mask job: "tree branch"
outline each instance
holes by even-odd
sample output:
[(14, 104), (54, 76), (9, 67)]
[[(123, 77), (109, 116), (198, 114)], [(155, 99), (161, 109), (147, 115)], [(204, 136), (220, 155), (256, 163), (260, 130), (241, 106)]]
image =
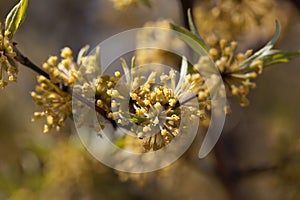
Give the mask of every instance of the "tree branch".
[(19, 51), (17, 47), (16, 48), (17, 43), (13, 43), (13, 49), (15, 53), (16, 51), (16, 55), (15, 60), (17, 61), (24, 66), (28, 67), (29, 68), (39, 74), (47, 78), (47, 79), (51, 79), (50, 78), (49, 74), (48, 74), (33, 63)]

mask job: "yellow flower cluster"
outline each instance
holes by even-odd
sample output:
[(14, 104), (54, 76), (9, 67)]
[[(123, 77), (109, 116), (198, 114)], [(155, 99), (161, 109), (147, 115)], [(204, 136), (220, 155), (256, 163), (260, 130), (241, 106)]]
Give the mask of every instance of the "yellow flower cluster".
[(44, 133), (49, 132), (53, 128), (59, 130), (61, 126), (63, 126), (64, 122), (68, 116), (72, 115), (72, 96), (68, 93), (63, 91), (55, 84), (43, 76), (38, 76), (37, 80), (38, 84), (35, 89), (35, 92), (32, 92), (31, 95), (33, 99), (38, 106), (42, 107), (43, 111), (39, 112), (35, 112), (34, 115), (33, 121), (40, 118), (45, 117), (47, 122), (44, 126)]
[(43, 68), (49, 73), (51, 82), (57, 84), (61, 84), (63, 83), (71, 87), (73, 87), (77, 78), (79, 74), (79, 68), (77, 64), (78, 63), (75, 63), (73, 58), (72, 51), (70, 48), (67, 47), (63, 49), (62, 48), (61, 55), (62, 60), (58, 63), (58, 57), (54, 56), (49, 57), (48, 61), (47, 62), (43, 64)]
[(253, 53), (252, 50), (248, 50), (244, 53), (237, 53), (236, 55), (237, 42), (234, 41), (230, 43), (223, 39), (216, 44), (210, 48), (209, 53), (211, 57), (214, 61), (216, 66), (220, 72), (222, 76), (224, 82), (227, 88), (232, 95), (237, 97), (241, 106), (247, 106), (249, 103), (247, 96), (251, 88), (255, 88), (256, 84), (253, 81), (258, 75), (262, 73), (263, 69), (263, 64), (262, 60), (256, 60), (246, 65), (244, 65), (246, 59), (250, 57)]
[[(38, 86), (36, 86), (35, 92), (32, 92), (32, 96), (37, 105), (41, 107), (43, 111), (34, 113), (34, 119), (39, 119), (42, 117), (46, 117), (47, 122), (44, 126), (44, 132), (48, 132), (53, 128), (60, 129), (67, 117), (72, 115), (72, 94), (76, 98), (80, 98), (77, 102), (78, 104), (77, 109), (84, 105), (94, 109), (95, 105), (104, 111), (98, 115), (107, 115), (110, 111), (110, 107), (111, 99), (107, 92), (109, 89), (114, 87), (121, 74), (115, 73), (115, 77), (111, 77), (107, 75), (102, 75), (98, 77), (97, 76), (99, 68), (96, 63), (97, 56), (87, 56), (85, 55), (88, 49), (88, 45), (80, 50), (76, 63), (74, 60), (72, 50), (67, 47), (61, 50), (61, 59), (59, 62), (57, 56), (50, 56), (46, 63), (43, 64), (43, 67), (48, 73), (50, 77), (38, 76)], [(92, 98), (88, 99), (88, 92), (95, 94)], [(103, 128), (105, 127), (99, 119), (100, 126)], [(73, 110), (75, 112), (81, 112), (81, 110)], [(97, 54), (101, 52), (97, 49)], [(83, 118), (84, 113), (81, 114)]]
[[(138, 117), (146, 117), (151, 120), (146, 123), (141, 132), (138, 133), (138, 138), (144, 138), (148, 134), (153, 132), (159, 130), (160, 134), (156, 134), (154, 137), (150, 137), (145, 144), (146, 149), (156, 148), (158, 149), (168, 144), (179, 132), (180, 113), (181, 113), (178, 103), (179, 103), (172, 90), (165, 87), (161, 86), (156, 87), (152, 92), (150, 89), (150, 85), (146, 84), (135, 91), (131, 93), (131, 97), (134, 102), (134, 114)], [(156, 129), (158, 125), (159, 129)]]
[(62, 59), (59, 63), (56, 56), (50, 56), (46, 63), (43, 64), (43, 68), (49, 73), (50, 79), (47, 78), (41, 75), (37, 77), (38, 84), (35, 89), (35, 92), (32, 92), (31, 95), (36, 104), (41, 107), (43, 111), (39, 112), (35, 112), (33, 120), (38, 119), (45, 117), (47, 122), (44, 126), (44, 132), (49, 132), (53, 127), (59, 130), (61, 126), (63, 126), (64, 122), (72, 113), (72, 94), (70, 94), (70, 91), (65, 91), (65, 87), (73, 87), (78, 76), (80, 74), (78, 70), (79, 69), (78, 65), (74, 62), (71, 49), (67, 47), (61, 50), (61, 55)]
[(0, 85), (3, 89), (7, 84), (7, 79), (14, 82), (17, 80), (17, 76), (18, 70), (16, 61), (13, 59), (17, 56), (13, 49), (13, 45), (8, 36), (11, 34), (7, 31), (2, 31), (2, 27), (0, 22), (0, 70)]
[(97, 79), (96, 84), (96, 91), (95, 95), (96, 99), (96, 105), (98, 106), (105, 111), (106, 111), (108, 119), (109, 118), (111, 118), (111, 113), (110, 115), (111, 109), (111, 97), (113, 94), (116, 95), (114, 91), (114, 93), (112, 93), (114, 87), (117, 83), (120, 77), (120, 72), (116, 71), (118, 72), (115, 72), (115, 76), (102, 75), (101, 77)]
[[(184, 97), (194, 92), (194, 89), (200, 86), (202, 87), (203, 81), (199, 82), (200, 77), (196, 75), (187, 75), (184, 82), (181, 86), (176, 85), (176, 75), (174, 70), (172, 70), (167, 74), (162, 73), (159, 77), (156, 72), (152, 72), (148, 77), (142, 76), (138, 76), (133, 79), (129, 93), (130, 102), (128, 110), (128, 104), (122, 104), (122, 100), (126, 98), (123, 94), (124, 93), (116, 88), (108, 90), (107, 94), (112, 98), (111, 105), (112, 112), (109, 113), (109, 117), (118, 122), (121, 126), (134, 134), (138, 138), (144, 140), (144, 151), (157, 150), (169, 144), (177, 135), (181, 133), (184, 128), (179, 127), (183, 126), (181, 118), (183, 115), (191, 120), (199, 119), (204, 119), (205, 112), (199, 110), (199, 106), (193, 107), (184, 102), (183, 105), (180, 104), (179, 97), (184, 101)], [(161, 83), (159, 84), (155, 83), (158, 77)], [(176, 88), (181, 88), (178, 90), (174, 89)], [(202, 89), (198, 89), (199, 93)]]

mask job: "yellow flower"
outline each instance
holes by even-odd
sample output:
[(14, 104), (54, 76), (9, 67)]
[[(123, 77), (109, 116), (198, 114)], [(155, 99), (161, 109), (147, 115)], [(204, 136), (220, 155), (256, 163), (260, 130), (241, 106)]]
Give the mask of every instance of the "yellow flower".
[[(74, 61), (72, 49), (66, 47), (61, 50), (61, 60), (59, 61), (57, 56), (50, 56), (47, 61), (43, 64), (43, 68), (47, 71), (50, 77), (39, 76), (37, 77), (38, 84), (35, 89), (35, 91), (31, 94), (36, 104), (42, 108), (42, 111), (34, 113), (34, 119), (38, 119), (42, 117), (46, 117), (46, 123), (44, 126), (44, 132), (48, 132), (53, 128), (60, 129), (60, 127), (64, 125), (64, 121), (70, 116), (72, 115), (72, 94), (76, 80), (84, 80), (86, 75), (91, 74), (95, 72), (95, 56), (86, 56), (82, 53), (87, 51), (88, 47), (84, 47), (79, 54), (77, 62)], [(97, 95), (101, 95), (103, 88), (99, 86), (97, 90), (97, 84), (100, 83), (104, 77), (101, 77), (98, 82), (86, 83), (80, 88), (75, 88), (76, 91), (80, 90), (80, 94), (91, 88), (98, 91)], [(88, 98), (85, 102), (89, 102)], [(105, 103), (105, 98), (102, 99)]]
[(79, 69), (78, 65), (74, 61), (71, 49), (67, 47), (61, 50), (61, 60), (62, 61), (58, 62), (58, 57), (54, 56), (50, 56), (46, 63), (43, 64), (43, 68), (48, 72), (50, 78), (49, 79), (43, 76), (38, 76), (37, 79), (38, 84), (35, 89), (35, 92), (32, 92), (31, 95), (36, 104), (42, 108), (42, 112), (35, 112), (33, 120), (38, 119), (42, 117), (46, 117), (46, 123), (44, 126), (44, 133), (49, 132), (52, 128), (56, 128), (58, 130), (63, 126), (65, 121), (72, 113), (72, 95), (69, 91), (65, 91), (65, 88), (68, 87), (72, 88), (79, 74)]
[(55, 56), (50, 56), (46, 63), (43, 64), (43, 68), (48, 72), (50, 76), (50, 80), (55, 84), (61, 84), (63, 83), (69, 86), (69, 87), (73, 87), (77, 78), (78, 78), (79, 74), (80, 74), (78, 65), (76, 64), (72, 55), (73, 54), (70, 48), (66, 47), (61, 51), (61, 60), (58, 64), (58, 58)]
[(2, 27), (0, 22), (0, 70), (0, 85), (3, 89), (6, 86), (8, 81), (16, 82), (17, 78), (18, 70), (17, 64), (14, 59), (16, 56), (16, 54), (13, 49), (13, 45), (8, 37), (10, 33), (7, 31), (2, 31)]
[(43, 111), (39, 112), (35, 112), (33, 120), (39, 119), (45, 116), (46, 120), (46, 124), (44, 126), (44, 133), (49, 132), (52, 128), (56, 128), (58, 131), (64, 124), (64, 120), (72, 114), (72, 95), (68, 93), (63, 91), (55, 84), (43, 76), (38, 76), (37, 80), (39, 85), (36, 86), (35, 92), (32, 92), (31, 95), (34, 101), (38, 106), (42, 107)]
[[(134, 135), (144, 142), (144, 151), (155, 151), (162, 148), (167, 145), (179, 134), (189, 134), (184, 132), (185, 128), (185, 123), (190, 120), (204, 119), (205, 112), (206, 98), (202, 101), (198, 100), (201, 106), (188, 103), (193, 97), (198, 102), (196, 97), (198, 92), (207, 90), (199, 74), (187, 75), (187, 62), (184, 57), (182, 67), (182, 73), (177, 81), (178, 74), (172, 69), (167, 73), (163, 73), (159, 75), (155, 72), (150, 71), (154, 68), (148, 69), (148, 67), (131, 68), (131, 78), (127, 76), (126, 81), (122, 81), (116, 84), (115, 88), (108, 90), (107, 94), (112, 98), (112, 112), (109, 117), (116, 121), (121, 127), (126, 129), (130, 135)], [(162, 82), (156, 82), (160, 80)], [(123, 88), (127, 85), (125, 89)]]
[[(209, 53), (211, 57), (214, 61), (216, 66), (221, 74), (226, 87), (230, 94), (237, 97), (241, 106), (247, 106), (249, 103), (247, 96), (250, 90), (251, 89), (256, 87), (256, 85), (253, 81), (256, 77), (262, 73), (263, 69), (263, 61), (259, 59), (252, 62), (245, 66), (242, 65), (246, 60), (248, 58), (253, 54), (252, 50), (248, 50), (244, 53), (236, 53), (237, 46), (237, 42), (233, 41), (229, 43), (225, 40), (221, 39), (210, 48)], [(200, 60), (199, 64), (195, 66), (196, 68), (203, 64), (203, 60)]]

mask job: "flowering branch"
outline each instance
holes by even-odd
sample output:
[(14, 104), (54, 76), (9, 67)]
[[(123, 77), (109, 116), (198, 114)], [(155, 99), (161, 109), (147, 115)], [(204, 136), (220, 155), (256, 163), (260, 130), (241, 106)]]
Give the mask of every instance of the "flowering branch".
[[(68, 93), (89, 107), (96, 110), (96, 112), (103, 116), (106, 119), (110, 121), (114, 128), (116, 127), (116, 122), (111, 119), (110, 119), (106, 116), (106, 112), (94, 103), (89, 101), (79, 94), (74, 91), (73, 90), (72, 88), (67, 85), (64, 84), (61, 90)], [(28, 58), (29, 57), (24, 56), (16, 46), (18, 44), (14, 43), (13, 44), (13, 49), (16, 54), (16, 55), (14, 59), (21, 64), (26, 67), (34, 71), (40, 75), (44, 76), (45, 78), (50, 79), (50, 75), (41, 69)]]
[[(115, 129), (117, 123), (127, 128), (132, 124), (142, 125), (142, 129), (135, 133), (139, 138), (143, 138), (157, 127), (161, 134), (152, 138), (155, 144), (148, 142), (148, 149), (156, 149), (161, 148), (168, 143), (179, 133), (180, 115), (183, 109), (191, 110), (186, 103), (192, 99), (188, 92), (194, 91), (200, 106), (195, 115), (189, 114), (193, 118), (202, 118), (211, 107), (208, 89), (204, 85), (204, 81), (199, 72), (207, 70), (210, 66), (207, 60), (212, 59), (221, 75), (229, 95), (236, 96), (241, 106), (245, 106), (249, 103), (247, 97), (250, 90), (256, 86), (254, 80), (267, 66), (288, 61), (300, 56), (300, 52), (285, 52), (272, 49), (279, 35), (280, 29), (279, 21), (276, 25), (276, 32), (270, 42), (262, 49), (254, 53), (250, 50), (244, 53), (236, 54), (237, 43), (220, 40), (214, 44), (208, 45), (198, 32), (192, 18), (192, 13), (188, 8), (193, 6), (194, 0), (181, 0), (183, 12), (188, 14), (185, 20), (186, 28), (173, 24), (169, 24), (172, 29), (180, 33), (178, 37), (200, 55), (204, 51), (207, 55), (201, 57), (197, 64), (190, 66), (184, 58), (181, 66), (180, 81), (176, 84), (176, 74), (173, 69), (167, 74), (158, 76), (153, 72), (147, 77), (133, 76), (131, 69), (135, 68), (134, 61), (129, 68), (125, 62), (121, 63), (126, 76), (126, 83), (131, 86), (132, 81), (135, 89), (129, 90), (129, 112), (127, 102), (124, 108), (120, 101), (124, 98), (122, 88), (115, 88), (122, 75), (117, 70), (113, 76), (98, 73), (100, 68), (100, 49), (97, 49), (96, 54), (91, 56), (87, 54), (88, 46), (82, 48), (77, 57), (76, 63), (71, 49), (67, 47), (61, 50), (60, 59), (56, 56), (52, 56), (40, 67), (36, 65), (19, 51), (12, 39), (18, 28), (24, 19), (26, 13), (27, 1), (23, 0), (14, 8), (8, 16), (4, 31), (1, 35), (0, 48), (5, 50), (0, 51), (1, 71), (6, 73), (10, 81), (16, 81), (17, 68), (16, 61), (41, 75), (37, 77), (38, 84), (31, 94), (36, 104), (42, 107), (43, 111), (34, 113), (35, 120), (46, 116), (47, 122), (44, 127), (44, 132), (48, 132), (52, 128), (60, 128), (68, 117), (72, 115), (72, 98), (79, 100), (79, 107), (83, 104), (94, 110), (112, 124)], [(218, 80), (213, 76), (209, 76), (211, 83), (217, 84)], [(161, 82), (161, 87), (154, 84), (157, 77)], [(229, 105), (223, 109), (229, 114)], [(164, 86), (170, 81), (171, 89)], [(99, 125), (102, 129), (105, 125), (99, 121)], [(160, 123), (161, 119), (166, 119), (166, 123)], [(4, 86), (6, 81), (0, 77)], [(178, 98), (179, 93), (181, 98), (181, 105)], [(91, 96), (85, 95), (90, 92)], [(78, 80), (81, 84), (76, 84)]]

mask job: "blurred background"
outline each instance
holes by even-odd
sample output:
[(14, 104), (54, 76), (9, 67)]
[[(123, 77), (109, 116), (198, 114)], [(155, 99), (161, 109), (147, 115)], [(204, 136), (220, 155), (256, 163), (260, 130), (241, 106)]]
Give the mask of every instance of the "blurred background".
[[(36, 74), (21, 66), (17, 83), (9, 84), (5, 89), (0, 91), (0, 199), (204, 199), (220, 200), (233, 199), (257, 200), (264, 199), (278, 200), (283, 199), (300, 200), (300, 129), (299, 125), (300, 115), (299, 101), (300, 75), (300, 58), (287, 64), (281, 64), (267, 68), (257, 81), (258, 87), (252, 91), (250, 97), (251, 105), (246, 108), (240, 108), (235, 101), (230, 99), (233, 111), (229, 117), (221, 137), (213, 151), (205, 159), (199, 160), (197, 156), (200, 145), (196, 142), (178, 161), (167, 168), (156, 172), (138, 175), (117, 172), (103, 165), (89, 155), (80, 142), (71, 119), (61, 132), (42, 133), (43, 121), (31, 122), (33, 112), (38, 110), (30, 95), (36, 84)], [(116, 7), (113, 1), (101, 0), (51, 0), (30, 0), (26, 19), (15, 38), (20, 50), (33, 61), (40, 65), (51, 55), (58, 55), (64, 46), (69, 46), (76, 52), (86, 44), (95, 45), (107, 38), (122, 31), (143, 26), (146, 22), (166, 19), (184, 25), (182, 2), (188, 6), (191, 0), (150, 0), (151, 7), (136, 3), (125, 8)], [(283, 30), (276, 48), (292, 51), (300, 50), (300, 16), (296, 4), (291, 1), (255, 0), (195, 0), (193, 7), (193, 12), (199, 32), (207, 38), (221, 37), (228, 39), (235, 39), (240, 43), (239, 51), (244, 51), (249, 48), (258, 49), (270, 39), (274, 31), (276, 18), (282, 22)], [(0, 0), (0, 18), (3, 23), (7, 14), (18, 0)]]

